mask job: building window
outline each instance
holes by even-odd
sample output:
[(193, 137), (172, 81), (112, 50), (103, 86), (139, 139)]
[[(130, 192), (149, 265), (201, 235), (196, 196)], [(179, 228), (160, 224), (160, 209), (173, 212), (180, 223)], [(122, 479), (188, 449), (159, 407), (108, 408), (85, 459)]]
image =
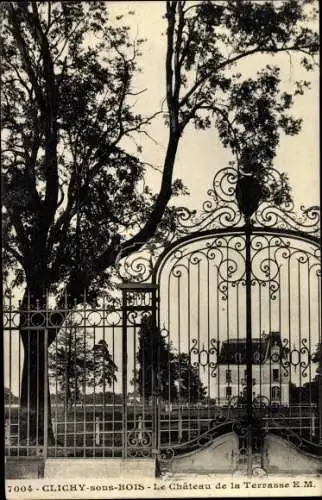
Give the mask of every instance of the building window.
[(279, 369), (274, 369), (272, 370), (273, 374), (273, 381), (275, 382), (279, 381)]
[(235, 353), (234, 354), (234, 360), (236, 364), (239, 364), (243, 362), (243, 358), (242, 353), (238, 352), (237, 352)]
[(256, 350), (253, 354), (253, 363), (257, 363), (255, 364), (259, 363), (260, 359), (259, 352), (257, 351)]
[(271, 390), (271, 398), (273, 402), (276, 402), (280, 400), (281, 396), (281, 392), (279, 387), (275, 386), (273, 386)]
[(231, 397), (232, 393), (232, 388), (229, 386), (227, 386), (226, 389), (226, 397), (227, 399)]
[(232, 371), (229, 369), (227, 369), (226, 372), (226, 381), (227, 383), (231, 383), (232, 381)]

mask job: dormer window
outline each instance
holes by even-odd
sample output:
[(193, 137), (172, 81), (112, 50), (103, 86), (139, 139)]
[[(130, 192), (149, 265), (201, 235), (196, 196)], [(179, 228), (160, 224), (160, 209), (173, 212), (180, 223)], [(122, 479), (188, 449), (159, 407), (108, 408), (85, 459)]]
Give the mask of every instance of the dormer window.
[(236, 352), (235, 354), (234, 352), (234, 359), (237, 364), (239, 364), (243, 362), (243, 357), (241, 353), (240, 352)]

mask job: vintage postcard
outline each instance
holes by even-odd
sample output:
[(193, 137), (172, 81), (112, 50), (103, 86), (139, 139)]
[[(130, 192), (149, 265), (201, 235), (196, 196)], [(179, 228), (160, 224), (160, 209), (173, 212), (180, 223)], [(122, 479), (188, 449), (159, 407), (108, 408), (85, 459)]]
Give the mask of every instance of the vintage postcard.
[(1, 79), (2, 133), (4, 388), (5, 483), (7, 499), (155, 498), (295, 496), (321, 496), (322, 492), (322, 404), (319, 133), (319, 55), (318, 2), (314, 0), (259, 1), (255, 0), (171, 1), (135, 1), (7, 2), (1, 7), (2, 69)]

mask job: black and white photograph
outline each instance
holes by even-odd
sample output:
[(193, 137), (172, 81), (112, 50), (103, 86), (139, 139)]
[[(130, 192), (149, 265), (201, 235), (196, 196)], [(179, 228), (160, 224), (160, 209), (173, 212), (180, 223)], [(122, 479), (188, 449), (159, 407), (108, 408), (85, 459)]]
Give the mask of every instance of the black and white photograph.
[(1, 7), (1, 140), (4, 450), (5, 491), (7, 499), (189, 498), (284, 496), (322, 496), (322, 376), (319, 127), (319, 2), (315, 0), (259, 0), (133, 1), (48, 1), (4, 2)]

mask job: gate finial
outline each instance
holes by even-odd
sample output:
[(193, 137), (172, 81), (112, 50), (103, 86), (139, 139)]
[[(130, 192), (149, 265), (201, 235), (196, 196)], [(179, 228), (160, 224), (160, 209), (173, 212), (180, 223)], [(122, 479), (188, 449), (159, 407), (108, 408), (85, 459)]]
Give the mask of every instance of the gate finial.
[(261, 185), (259, 179), (255, 175), (251, 174), (247, 174), (239, 173), (237, 182), (236, 187), (236, 197), (239, 209), (242, 214), (247, 218), (251, 217), (258, 207), (261, 199), (262, 193)]

